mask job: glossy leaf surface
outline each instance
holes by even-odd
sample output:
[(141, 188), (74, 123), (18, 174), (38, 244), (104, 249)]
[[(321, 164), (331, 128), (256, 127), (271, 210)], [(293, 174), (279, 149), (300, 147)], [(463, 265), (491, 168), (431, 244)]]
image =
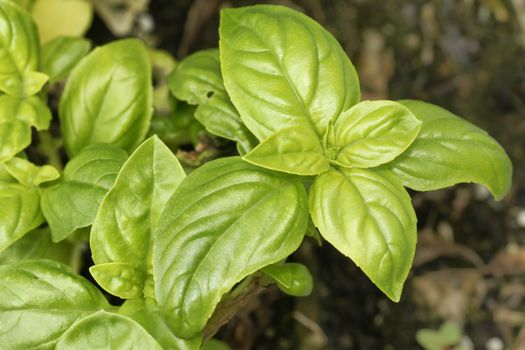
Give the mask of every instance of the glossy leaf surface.
[(4, 348), (24, 350), (34, 348), (53, 348), (58, 339), (78, 318), (97, 310), (109, 307), (103, 295), (92, 285), (88, 281), (74, 273), (65, 265), (47, 260), (34, 260), (4, 266), (0, 266), (0, 343)]
[(300, 175), (317, 175), (329, 169), (329, 163), (324, 154), (324, 150), (317, 135), (311, 129), (301, 126), (292, 126), (279, 131), (261, 143), (252, 151), (242, 158), (253, 164), (270, 169)]
[(328, 137), (329, 147), (333, 148), (334, 163), (346, 167), (354, 167), (365, 168), (374, 167), (390, 161), (407, 149), (416, 137), (419, 131), (421, 122), (415, 118), (409, 110), (399, 103), (391, 101), (364, 101), (354, 106), (340, 115), (329, 132)]
[(244, 125), (237, 111), (231, 102), (224, 86), (220, 69), (219, 54), (218, 49), (210, 49), (197, 52), (183, 59), (170, 77), (169, 82), (170, 89), (176, 98), (198, 106), (195, 112), (195, 116), (205, 127), (212, 134), (238, 142), (241, 149), (245, 153), (254, 147), (257, 142), (254, 136)]
[(44, 189), (41, 202), (43, 213), (51, 228), (54, 242), (62, 240), (75, 230), (92, 224), (99, 208), (101, 201), (112, 185), (122, 165), (126, 161), (127, 155), (125, 151), (109, 145), (100, 144), (87, 147), (67, 164), (64, 170), (63, 182)]
[(66, 84), (60, 103), (59, 114), (66, 150), (70, 156), (76, 155), (86, 146), (98, 143), (108, 143), (122, 148), (130, 152), (142, 142), (149, 127), (152, 111), (152, 97), (151, 70), (147, 51), (142, 43), (134, 38), (116, 41), (95, 49), (83, 59), (72, 71)]
[(330, 121), (359, 101), (360, 97), (359, 84), (355, 69), (344, 51), (333, 36), (312, 19), (300, 13), (285, 7), (263, 5), (242, 8), (221, 10), (220, 43), (221, 67), (226, 88), (231, 99), (247, 127), (262, 141), (283, 128), (292, 125), (300, 125), (311, 128), (320, 137), (324, 134)]
[(37, 227), (44, 221), (40, 208), (40, 199), (38, 189), (34, 188), (29, 188), (17, 183), (0, 185), (0, 252), (4, 251), (5, 249), (28, 232)]
[(83, 38), (66, 37), (60, 36), (42, 46), (42, 57), (41, 68), (43, 72), (49, 76), (49, 81), (53, 83), (65, 78), (76, 65), (89, 51), (91, 47), (91, 43), (87, 40)]
[(98, 349), (103, 350), (124, 350), (135, 349), (162, 350), (162, 348), (148, 332), (137, 323), (129, 318), (118, 314), (99, 311), (84, 317), (76, 322), (65, 332), (56, 345), (56, 350)]
[[(186, 175), (176, 157), (157, 137), (153, 136), (140, 145), (123, 166), (113, 186), (102, 201), (92, 228), (90, 243), (93, 259), (96, 264), (119, 263), (112, 265), (103, 270), (99, 267), (94, 268), (97, 272), (92, 275), (99, 281), (111, 279), (111, 283), (100, 283), (105, 288), (115, 284), (118, 289), (105, 289), (109, 292), (122, 298), (138, 297), (142, 294), (146, 278), (152, 279), (151, 253), (152, 254), (154, 234), (160, 214), (179, 184)], [(148, 292), (153, 296), (153, 290)]]
[(158, 234), (154, 248), (154, 269), (156, 297), (163, 316), (176, 334), (181, 337), (190, 338), (201, 332), (223, 294), (229, 291), (240, 280), (261, 268), (285, 258), (298, 247), (304, 235), (308, 219), (304, 186), (296, 177), (268, 171), (249, 164), (236, 157), (212, 161), (197, 169), (183, 181), (168, 203), (160, 220)]
[(196, 350), (200, 349), (201, 339), (200, 335), (191, 339), (186, 339), (178, 338), (172, 331), (161, 316), (157, 305), (154, 299), (148, 298), (127, 299), (119, 310), (119, 313), (128, 316), (143, 326), (159, 343), (164, 349), (187, 350)]
[(447, 187), (462, 182), (474, 182), (482, 184), (490, 190), (496, 199), (501, 199), (508, 191), (510, 187), (512, 174), (512, 164), (502, 147), (484, 131), (440, 107), (420, 101), (407, 100), (401, 102), (423, 123), (420, 133), (409, 149), (389, 165), (393, 172), (400, 177), (404, 185), (415, 190), (426, 191)]
[(285, 263), (283, 264), (278, 264), (270, 265), (262, 269), (262, 272), (271, 277), (277, 284), (279, 288), (285, 293), (289, 295), (298, 297), (307, 296), (311, 293), (313, 286), (313, 278), (306, 266), (298, 263)]
[(340, 170), (332, 169), (316, 178), (310, 190), (310, 211), (313, 221), (323, 237), (342, 253), (352, 259), (377, 286), (389, 297), (396, 302), (400, 299), (403, 284), (408, 274), (414, 255), (416, 239), (416, 217), (409, 196), (397, 178), (386, 171), (353, 168)]

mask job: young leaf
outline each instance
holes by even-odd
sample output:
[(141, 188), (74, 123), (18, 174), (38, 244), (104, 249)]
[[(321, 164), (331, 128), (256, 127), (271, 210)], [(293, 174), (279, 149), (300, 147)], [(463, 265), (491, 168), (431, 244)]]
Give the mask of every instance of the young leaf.
[(103, 311), (99, 311), (93, 314), (85, 316), (73, 324), (63, 335), (59, 340), (56, 346), (56, 350), (106, 349), (111, 350), (146, 349), (151, 350), (162, 350), (162, 348), (150, 334), (136, 322), (129, 318), (118, 314), (110, 313)]
[(388, 165), (392, 170), (402, 181), (405, 186), (420, 191), (428, 191), (446, 187), (463, 182), (474, 182), (482, 184), (490, 190), (496, 199), (500, 199), (505, 196), (511, 186), (512, 168), (511, 161), (501, 146), (484, 131), (440, 107), (424, 102), (411, 100), (399, 101), (408, 108), (422, 123), (422, 128), (417, 138), (407, 151)]
[(38, 68), (39, 58), (39, 40), (37, 31), (30, 15), (24, 10), (17, 6), (14, 2), (2, 0), (0, 5), (0, 91), (16, 97), (24, 97), (33, 95), (40, 90), (47, 79), (44, 74), (34, 71)]
[(127, 316), (136, 321), (154, 337), (164, 349), (191, 350), (196, 350), (200, 349), (201, 337), (199, 336), (189, 339), (178, 338), (167, 325), (161, 315), (155, 300), (151, 298), (138, 298), (126, 300), (119, 310), (120, 314)]
[(102, 143), (109, 143), (130, 151), (141, 143), (149, 127), (152, 111), (152, 95), (151, 72), (148, 55), (143, 43), (135, 39), (125, 39), (116, 41), (95, 49), (85, 57), (72, 71), (66, 84), (59, 106), (59, 114), (66, 150), (70, 156), (76, 155), (85, 147), (91, 144)]
[(409, 110), (399, 103), (391, 101), (364, 101), (354, 106), (340, 115), (330, 129), (328, 136), (329, 148), (333, 148), (335, 163), (344, 167), (352, 167), (365, 168), (374, 167), (390, 161), (407, 149), (417, 136), (420, 128), (421, 122), (415, 118)]
[(47, 129), (52, 116), (51, 112), (44, 101), (39, 96), (34, 96), (27, 98), (20, 98), (7, 95), (0, 95), (0, 162), (10, 159), (29, 145), (31, 141), (31, 126), (35, 126), (39, 130)]
[(40, 198), (37, 188), (29, 188), (17, 183), (0, 185), (0, 253), (27, 233), (41, 224), (44, 220), (40, 210)]
[(25, 159), (15, 157), (4, 163), (4, 167), (9, 174), (19, 182), (27, 187), (38, 186), (43, 183), (55, 180), (60, 177), (59, 172), (53, 167), (49, 165), (38, 166)]
[(284, 293), (293, 296), (301, 297), (310, 295), (313, 288), (313, 278), (307, 267), (298, 263), (285, 263), (283, 264), (275, 264), (264, 267), (261, 271), (273, 279)]
[(414, 255), (416, 239), (416, 217), (408, 194), (397, 179), (388, 172), (377, 169), (372, 170), (355, 168), (338, 170), (333, 168), (316, 178), (310, 190), (310, 212), (313, 220), (323, 237), (342, 253), (352, 259), (377, 286), (390, 298), (397, 302), (400, 298), (403, 284), (408, 274)]
[(50, 83), (54, 83), (66, 77), (69, 73), (76, 65), (89, 51), (91, 47), (91, 43), (87, 40), (83, 38), (66, 37), (60, 36), (42, 46), (42, 51), (41, 70), (49, 76)]
[(300, 125), (311, 128), (320, 137), (326, 132), (329, 122), (360, 100), (359, 82), (354, 67), (336, 39), (320, 25), (307, 16), (285, 7), (264, 5), (243, 8), (221, 10), (220, 43), (221, 66), (225, 85), (229, 95), (247, 127), (262, 141), (281, 129), (293, 125)]
[[(155, 135), (140, 145), (123, 166), (112, 188), (103, 199), (92, 227), (90, 242), (93, 260), (96, 264), (91, 271), (96, 280), (109, 292), (122, 298), (129, 298), (142, 296), (146, 279), (152, 277), (151, 254), (153, 247), (153, 233), (157, 225), (158, 219), (168, 200), (184, 177), (185, 173), (174, 154)], [(152, 296), (154, 291), (144, 291)], [(109, 267), (106, 263), (113, 263)]]
[(244, 162), (240, 158), (234, 157), (212, 161), (194, 171), (182, 182), (166, 206), (159, 223), (158, 236), (154, 243), (153, 260), (156, 298), (163, 316), (178, 337), (190, 338), (200, 333), (223, 295), (242, 279), (263, 267), (281, 260), (296, 250), (303, 238), (308, 221), (305, 188), (299, 179), (288, 175), (268, 171)]
[(36, 348), (53, 348), (58, 339), (79, 317), (109, 306), (103, 295), (92, 285), (88, 281), (74, 273), (65, 265), (48, 260), (35, 260), (0, 266), (0, 343), (5, 349), (22, 350)]
[(169, 79), (169, 87), (176, 98), (198, 106), (195, 112), (195, 116), (205, 127), (210, 133), (230, 140), (237, 141), (241, 150), (245, 153), (254, 147), (257, 142), (255, 138), (243, 123), (237, 111), (231, 102), (226, 92), (221, 74), (218, 49), (209, 49), (196, 52), (182, 60)]
[(122, 165), (127, 160), (127, 153), (119, 148), (108, 145), (100, 144), (86, 147), (81, 153), (68, 162), (64, 170), (64, 181), (50, 187), (43, 189), (41, 201), (42, 211), (51, 228), (53, 238), (55, 242), (62, 240), (75, 230), (92, 224), (94, 220), (101, 201), (113, 183)]
[(261, 143), (249, 153), (243, 157), (244, 160), (259, 166), (270, 169), (300, 175), (316, 175), (328, 170), (330, 166), (327, 158), (325, 158), (324, 151), (318, 136), (310, 129), (303, 126), (294, 126), (282, 129)]

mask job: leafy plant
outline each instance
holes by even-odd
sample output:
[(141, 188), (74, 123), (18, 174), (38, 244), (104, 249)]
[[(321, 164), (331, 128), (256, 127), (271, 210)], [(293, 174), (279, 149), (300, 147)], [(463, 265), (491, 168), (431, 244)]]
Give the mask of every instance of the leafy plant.
[[(302, 243), (311, 219), (323, 238), (356, 263), (385, 294), (398, 301), (414, 255), (416, 239), (416, 217), (405, 187), (429, 191), (462, 182), (480, 182), (499, 200), (510, 189), (511, 162), (497, 142), (477, 127), (434, 105), (418, 101), (361, 101), (358, 77), (353, 66), (336, 40), (321, 26), (306, 16), (281, 6), (257, 6), (221, 11), (220, 48), (195, 53), (179, 63), (167, 81), (175, 99), (161, 98), (161, 89), (153, 93), (150, 57), (162, 61), (136, 39), (119, 40), (92, 50), (84, 39), (58, 38), (41, 47), (30, 15), (9, 0), (0, 0), (0, 134), (10, 136), (0, 138), (0, 337), (0, 344), (9, 349), (45, 348), (178, 349), (222, 349), (225, 345), (209, 338), (239, 309), (243, 298), (272, 282), (288, 295), (307, 296), (312, 289), (312, 277), (305, 266), (285, 261)], [(239, 155), (210, 161), (196, 169), (185, 169), (168, 145), (176, 148), (183, 137), (172, 135), (177, 126), (201, 125), (212, 135), (236, 142)], [(102, 290), (124, 300), (122, 306), (111, 306), (98, 288), (76, 273), (82, 261), (75, 254), (89, 243), (94, 265), (88, 269)], [(59, 124), (61, 136), (46, 131), (54, 113), (46, 103), (47, 83), (65, 83), (54, 123)], [(32, 146), (55, 165), (34, 165), (22, 151), (31, 143), (31, 126), (39, 130)], [(61, 157), (56, 150), (62, 143), (67, 154)]]

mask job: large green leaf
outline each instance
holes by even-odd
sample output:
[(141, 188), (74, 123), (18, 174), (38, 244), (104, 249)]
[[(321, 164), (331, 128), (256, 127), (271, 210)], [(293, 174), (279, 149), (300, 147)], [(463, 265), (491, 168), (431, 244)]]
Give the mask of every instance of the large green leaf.
[(38, 92), (47, 80), (47, 75), (35, 71), (38, 67), (40, 51), (38, 33), (30, 15), (12, 2), (7, 0), (0, 0), (0, 91), (16, 97), (24, 97), (33, 95)]
[(344, 167), (354, 167), (365, 168), (374, 167), (390, 161), (407, 149), (417, 136), (420, 128), (421, 122), (413, 116), (411, 112), (401, 104), (391, 101), (364, 101), (354, 106), (340, 115), (329, 130), (327, 140), (328, 152), (333, 158), (333, 162)]
[(409, 196), (397, 178), (386, 171), (353, 168), (351, 169), (332, 169), (316, 178), (310, 190), (310, 211), (313, 221), (323, 237), (342, 253), (352, 259), (377, 286), (389, 297), (396, 302), (400, 299), (403, 284), (408, 274), (414, 256), (416, 240), (416, 218)]
[(240, 158), (234, 157), (212, 161), (197, 169), (183, 181), (166, 206), (159, 223), (158, 235), (154, 245), (154, 273), (156, 298), (164, 318), (178, 337), (190, 338), (200, 333), (223, 295), (242, 279), (263, 267), (285, 258), (299, 246), (306, 230), (308, 219), (305, 188), (299, 179), (285, 174), (268, 171), (244, 162)]
[(98, 311), (79, 320), (68, 329), (59, 340), (56, 346), (55, 350), (81, 350), (85, 349), (116, 350), (144, 349), (153, 350), (162, 350), (162, 348), (148, 332), (137, 323), (131, 319), (122, 315), (102, 311)]
[(59, 172), (53, 167), (49, 165), (38, 166), (25, 159), (17, 157), (15, 157), (4, 163), (5, 170), (15, 179), (22, 184), (29, 187), (34, 186), (38, 186), (43, 183), (55, 180), (60, 177)]
[(42, 46), (42, 57), (41, 68), (43, 72), (49, 76), (49, 81), (53, 83), (66, 77), (69, 73), (76, 65), (89, 51), (91, 47), (89, 40), (82, 38), (66, 37), (60, 36)]
[(131, 318), (143, 326), (161, 345), (164, 349), (185, 350), (196, 350), (200, 349), (201, 339), (200, 335), (191, 339), (186, 339), (178, 338), (172, 331), (161, 316), (157, 305), (154, 299), (150, 298), (137, 298), (126, 300), (119, 310), (120, 313)]
[(482, 184), (490, 190), (496, 199), (501, 199), (510, 189), (512, 174), (512, 164), (502, 147), (484, 131), (440, 107), (425, 102), (410, 100), (401, 101), (417, 118), (423, 122), (421, 130), (417, 138), (407, 151), (390, 163), (390, 167), (395, 174), (400, 177), (404, 185), (413, 189), (423, 191), (433, 190), (446, 187), (463, 182), (474, 182)]
[(40, 349), (53, 349), (59, 337), (79, 318), (94, 311), (109, 307), (108, 303), (98, 289), (83, 278), (74, 273), (65, 265), (47, 260), (33, 260), (4, 266), (0, 266), (0, 342), (2, 348), (15, 350)]
[(266, 168), (298, 175), (317, 175), (329, 169), (330, 165), (320, 141), (317, 135), (310, 129), (303, 126), (294, 126), (282, 129), (261, 143), (253, 150), (242, 158), (249, 162)]
[(226, 92), (221, 74), (218, 49), (209, 49), (196, 52), (182, 60), (170, 77), (169, 82), (170, 89), (176, 98), (198, 106), (195, 112), (195, 116), (205, 127), (211, 133), (224, 138), (238, 142), (240, 150), (245, 153), (256, 145), (256, 139), (244, 125), (238, 113)]
[(284, 127), (298, 125), (309, 127), (321, 136), (326, 132), (329, 122), (360, 100), (359, 82), (354, 67), (336, 39), (321, 26), (310, 18), (289, 8), (265, 5), (234, 9), (226, 9), (221, 12), (220, 35), (221, 66), (226, 88), (231, 99), (248, 128), (262, 141)]
[(185, 176), (184, 171), (175, 156), (158, 137), (153, 136), (140, 145), (123, 166), (112, 188), (103, 199), (92, 227), (90, 242), (93, 260), (96, 265), (89, 270), (100, 285), (109, 292), (122, 298), (140, 297), (144, 293), (153, 296), (153, 290), (143, 290), (147, 287), (152, 288), (152, 254), (154, 234), (160, 214), (179, 184)]
[(6, 161), (27, 147), (31, 141), (31, 126), (35, 126), (39, 130), (47, 129), (51, 119), (51, 112), (44, 101), (39, 96), (33, 96), (26, 98), (20, 98), (7, 95), (0, 95), (0, 162)]
[(92, 224), (94, 220), (101, 201), (112, 185), (122, 165), (127, 160), (127, 153), (121, 149), (108, 145), (100, 144), (87, 147), (67, 164), (64, 170), (63, 182), (43, 189), (41, 203), (43, 213), (52, 230), (53, 241), (59, 241), (65, 238), (75, 230)]
[(17, 183), (0, 185), (0, 252), (4, 251), (9, 246), (24, 235), (41, 224), (44, 220), (40, 208), (40, 198), (37, 188), (30, 188)]
[(60, 103), (59, 112), (62, 134), (64, 138), (66, 150), (70, 156), (76, 155), (85, 147), (91, 144), (102, 143), (109, 143), (125, 149), (131, 151), (142, 142), (149, 127), (152, 111), (152, 95), (151, 70), (148, 55), (143, 43), (135, 39), (126, 39), (113, 42), (95, 49), (83, 59), (72, 71), (66, 84)]

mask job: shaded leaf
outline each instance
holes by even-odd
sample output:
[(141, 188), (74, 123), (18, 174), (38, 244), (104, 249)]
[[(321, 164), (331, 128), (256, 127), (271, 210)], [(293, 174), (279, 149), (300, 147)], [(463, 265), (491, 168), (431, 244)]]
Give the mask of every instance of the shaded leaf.
[(52, 230), (53, 241), (57, 242), (65, 238), (75, 230), (92, 224), (94, 220), (101, 201), (112, 185), (122, 165), (127, 159), (126, 152), (114, 146), (101, 144), (87, 147), (75, 157), (68, 162), (64, 170), (64, 177), (62, 182), (47, 188), (43, 189), (41, 203), (43, 213)]
[(313, 287), (313, 278), (307, 267), (298, 263), (286, 263), (282, 264), (276, 264), (265, 267), (260, 271), (272, 278), (283, 292), (289, 295), (294, 296), (301, 297), (310, 295)]
[(42, 46), (42, 57), (41, 68), (43, 72), (49, 76), (50, 83), (53, 83), (65, 78), (76, 65), (89, 51), (91, 47), (91, 43), (87, 39), (81, 38), (68, 37), (60, 36)]

